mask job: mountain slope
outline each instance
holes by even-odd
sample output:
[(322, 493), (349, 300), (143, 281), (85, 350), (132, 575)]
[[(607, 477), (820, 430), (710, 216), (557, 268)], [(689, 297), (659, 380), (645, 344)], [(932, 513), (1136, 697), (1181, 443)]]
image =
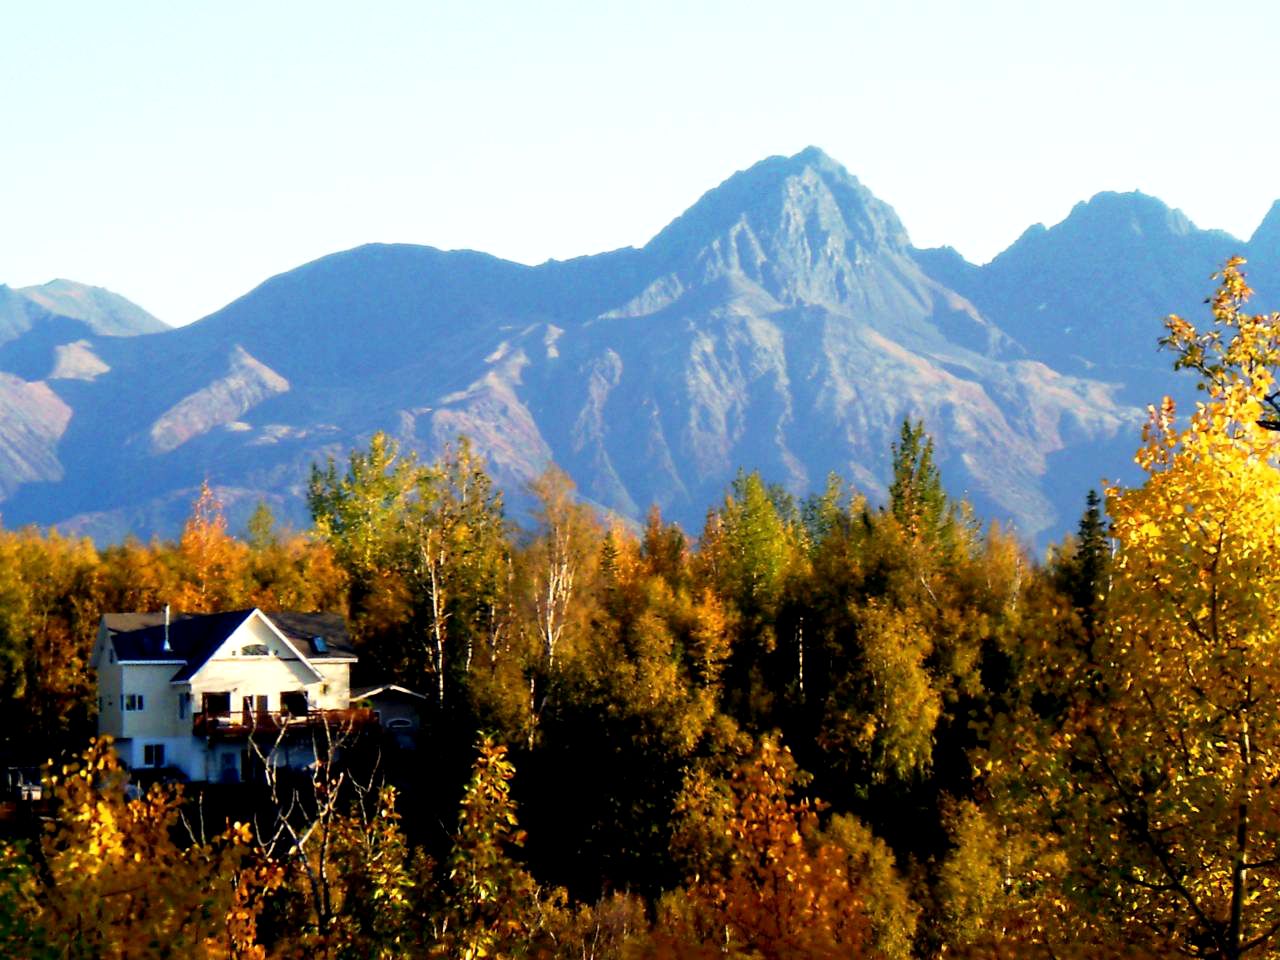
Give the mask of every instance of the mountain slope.
[(1246, 245), (1224, 232), (1200, 230), (1181, 213), (1151, 196), (1134, 193), (1102, 193), (1076, 206), (1065, 220), (1051, 228), (1035, 225), (984, 268), (955, 262), (954, 252), (927, 251), (920, 257), (1037, 358), (1064, 370), (1124, 383), (1126, 399), (1145, 404), (1181, 386), (1170, 374), (1170, 359), (1157, 350), (1157, 339), (1163, 335), (1162, 318), (1173, 312), (1193, 312), (1211, 290), (1211, 275), (1231, 255), (1242, 252)]
[(92, 380), (106, 369), (89, 341), (102, 337), (125, 337), (169, 329), (165, 325), (122, 297), (100, 288), (58, 280), (42, 286), (14, 289), (0, 284), (0, 504), (25, 484), (60, 482), (65, 476), (57, 449), (74, 411), (45, 380), (60, 379)]
[(155, 333), (170, 329), (167, 325), (127, 299), (106, 289), (63, 279), (57, 279), (45, 284), (17, 289), (17, 293), (52, 314), (85, 322), (93, 333), (104, 336), (132, 336), (148, 333)]
[(1071, 439), (1111, 437), (1132, 414), (1111, 403), (1108, 387), (1056, 376), (1042, 365), (1022, 361), (1020, 348), (958, 295), (929, 278), (912, 258), (907, 236), (895, 214), (829, 158), (812, 148), (793, 158), (768, 160), (714, 190), (653, 240), (642, 252), (660, 271), (640, 295), (558, 339), (555, 359), (539, 362), (531, 346), (525, 380), (551, 400), (546, 410), (552, 450), (592, 498), (633, 517), (652, 501), (690, 523), (719, 495), (739, 465), (753, 467), (796, 490), (815, 490), (834, 469), (873, 494), (882, 494), (891, 441), (904, 415), (925, 417), (950, 480), (995, 515), (1014, 517), (1029, 534), (1045, 529), (1054, 510), (1041, 488), (1049, 457)]
[(772, 157), (724, 181), (641, 248), (528, 267), (473, 252), (375, 244), (326, 257), (274, 278), (197, 324), (153, 336), (54, 338), (19, 371), (0, 364), (28, 388), (47, 391), (68, 414), (41, 400), (43, 442), (57, 457), (25, 475), (1, 467), (6, 522), (59, 522), (106, 538), (176, 530), (197, 485), (207, 477), (230, 500), (234, 525), (261, 496), (295, 522), (304, 522), (301, 499), (309, 464), (366, 443), (374, 430), (386, 430), (429, 457), (462, 432), (472, 437), (518, 505), (523, 485), (553, 460), (570, 470), (585, 498), (636, 519), (653, 503), (694, 531), (741, 466), (803, 493), (819, 488), (834, 469), (874, 498), (884, 494), (891, 445), (903, 417), (923, 417), (951, 491), (970, 496), (983, 516), (1013, 520), (1025, 537), (1057, 536), (1072, 524), (1088, 487), (1124, 471), (1151, 388), (1168, 380), (1168, 361), (1153, 350), (1161, 314), (1202, 301), (1210, 273), (1237, 241), (1196, 227), (1152, 197), (1100, 194), (1052, 229), (1034, 228), (991, 264), (978, 268), (949, 250), (916, 251), (894, 211), (814, 147), (794, 157)]

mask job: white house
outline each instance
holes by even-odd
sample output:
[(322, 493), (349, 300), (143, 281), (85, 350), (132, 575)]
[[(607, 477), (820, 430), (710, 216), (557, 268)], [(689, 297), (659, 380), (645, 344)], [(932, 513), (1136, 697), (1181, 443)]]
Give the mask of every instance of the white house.
[(350, 708), (350, 668), (356, 661), (342, 618), (334, 614), (268, 613), (255, 609), (224, 613), (168, 616), (166, 612), (104, 614), (91, 661), (98, 672), (99, 734), (111, 734), (123, 762), (130, 768), (174, 768), (193, 781), (235, 782), (247, 777), (260, 751), (274, 764), (300, 768), (315, 761), (314, 737), (374, 721), (370, 711)]

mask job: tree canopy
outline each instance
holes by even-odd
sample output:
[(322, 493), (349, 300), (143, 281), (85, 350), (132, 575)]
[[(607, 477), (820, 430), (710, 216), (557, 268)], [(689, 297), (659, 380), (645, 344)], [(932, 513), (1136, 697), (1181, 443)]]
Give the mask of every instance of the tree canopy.
[[(103, 547), (39, 530), (0, 531), (0, 735), (11, 764), (49, 763), (44, 817), (0, 819), (0, 951), (28, 957), (655, 957), (1265, 957), (1280, 948), (1280, 485), (1280, 316), (1251, 314), (1240, 260), (1224, 267), (1207, 326), (1169, 317), (1164, 342), (1204, 389), (1194, 410), (1153, 403), (1137, 454), (1143, 482), (1087, 493), (1077, 530), (1040, 561), (999, 524), (981, 527), (964, 501), (949, 497), (924, 423), (904, 419), (882, 502), (832, 476), (823, 491), (801, 502), (756, 473), (742, 472), (711, 510), (696, 539), (652, 510), (641, 529), (593, 512), (554, 467), (530, 485), (533, 509), (520, 530), (482, 460), (463, 438), (428, 463), (385, 435), (310, 475), (311, 530), (279, 530), (262, 504), (240, 540), (228, 531), (215, 488), (202, 487), (180, 539)], [(105, 742), (90, 740), (98, 704), (89, 660), (101, 612), (165, 606), (195, 611), (243, 607), (334, 611), (347, 616), (365, 679), (394, 682), (426, 695), (416, 751), (388, 737), (345, 742), (293, 782), (274, 773), (234, 796), (201, 784), (140, 789)]]

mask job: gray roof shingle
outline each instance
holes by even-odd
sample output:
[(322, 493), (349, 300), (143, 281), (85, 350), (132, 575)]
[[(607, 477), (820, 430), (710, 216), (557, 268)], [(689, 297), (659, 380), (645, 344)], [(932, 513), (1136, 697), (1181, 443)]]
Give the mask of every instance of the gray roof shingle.
[[(179, 681), (189, 679), (249, 616), (253, 609), (212, 614), (173, 614), (168, 629), (169, 649), (165, 649), (164, 613), (109, 613), (102, 616), (118, 661), (185, 661), (172, 680)], [(344, 621), (340, 615), (328, 613), (264, 612), (265, 616), (291, 641), (308, 660), (319, 661), (356, 658)], [(321, 638), (322, 642), (317, 650), (316, 638)]]

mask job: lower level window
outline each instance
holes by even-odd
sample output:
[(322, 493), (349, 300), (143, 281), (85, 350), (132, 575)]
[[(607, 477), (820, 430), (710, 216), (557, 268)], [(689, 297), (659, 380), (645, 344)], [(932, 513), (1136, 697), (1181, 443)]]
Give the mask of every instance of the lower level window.
[(140, 711), (144, 709), (144, 694), (125, 694), (123, 698), (125, 711)]
[(164, 744), (146, 744), (144, 747), (144, 765), (152, 767), (162, 767), (165, 763), (165, 748)]

